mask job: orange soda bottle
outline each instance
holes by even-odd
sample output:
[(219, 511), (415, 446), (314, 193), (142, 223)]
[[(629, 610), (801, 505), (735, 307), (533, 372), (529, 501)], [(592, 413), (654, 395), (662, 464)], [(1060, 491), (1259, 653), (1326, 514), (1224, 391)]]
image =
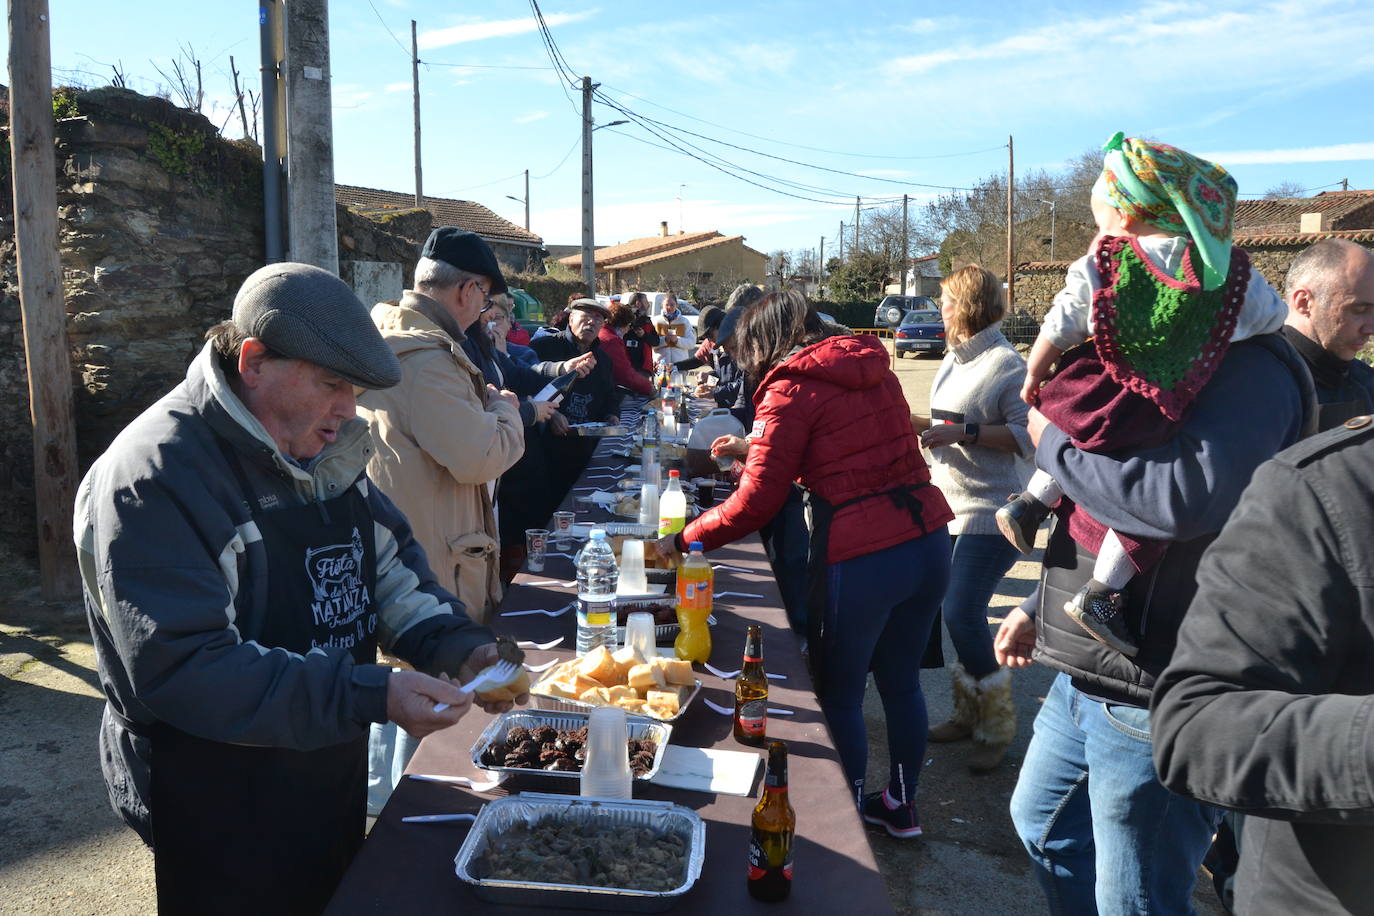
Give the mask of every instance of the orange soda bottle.
[(711, 638), (708, 620), (713, 608), (713, 570), (704, 557), (701, 542), (694, 541), (689, 544), (689, 556), (677, 570), (677, 613), (680, 632), (674, 644), (675, 654), (679, 659), (705, 663), (711, 655)]

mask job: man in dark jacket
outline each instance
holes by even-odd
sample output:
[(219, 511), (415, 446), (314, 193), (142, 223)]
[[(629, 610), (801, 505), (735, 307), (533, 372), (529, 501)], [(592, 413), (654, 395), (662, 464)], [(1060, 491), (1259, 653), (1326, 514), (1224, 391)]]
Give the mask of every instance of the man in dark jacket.
[(999, 663), (1022, 667), (1034, 659), (1061, 671), (1042, 705), (1011, 803), (1011, 816), (1053, 910), (1069, 913), (1191, 913), (1190, 896), (1197, 868), (1211, 841), (1217, 814), (1208, 806), (1173, 795), (1157, 780), (1152, 763), (1148, 704), (1155, 679), (1170, 661), (1179, 625), (1192, 594), (1197, 561), (1231, 511), (1257, 465), (1301, 436), (1313, 414), (1310, 378), (1296, 353), (1277, 335), (1263, 335), (1232, 345), (1176, 435), (1161, 447), (1123, 457), (1076, 450), (1065, 435), (1033, 410), (1029, 429), (1038, 443), (1037, 464), (1065, 484), (1065, 492), (1106, 525), (1150, 537), (1174, 538), (1161, 562), (1131, 583), (1125, 613), (1141, 648), (1135, 659), (1116, 653), (1090, 637), (1061, 610), (1091, 574), (1094, 558), (1069, 538), (1064, 524), (1055, 527), (1046, 551), (1036, 618), (1019, 609), (1009, 612), (994, 642)]
[[(93, 465), (76, 494), (75, 530), (87, 614), (107, 703), (99, 731), (102, 767), (113, 807), (154, 851), (159, 913), (314, 913), (322, 910), (364, 836), (368, 725), (391, 720), (418, 737), (452, 724), (469, 709), (472, 699), (436, 675), (469, 675), (497, 658), (492, 632), (467, 618), (462, 602), (438, 585), (404, 517), (363, 471), (374, 448), (366, 422), (355, 416), (355, 387), (385, 390), (401, 380), (401, 367), (352, 291), (334, 275), (303, 264), (275, 264), (251, 274), (236, 296), (232, 320), (215, 327), (181, 384), (132, 422)], [(378, 646), (420, 669), (400, 672), (374, 662)]]
[(1290, 266), (1284, 287), (1290, 313), (1282, 332), (1307, 363), (1313, 375), (1319, 404), (1319, 429), (1331, 429), (1353, 417), (1374, 413), (1374, 368), (1355, 357), (1374, 334), (1374, 253), (1348, 240), (1328, 239), (1314, 244), (1298, 255)]
[[(534, 339), (530, 344), (543, 361), (572, 360), (587, 353), (596, 354), (596, 361), (590, 372), (575, 383), (558, 408), (570, 424), (597, 423), (617, 423), (620, 397), (616, 387), (609, 359), (600, 358), (599, 330), (610, 316), (609, 310), (594, 299), (581, 297), (570, 303), (567, 327), (558, 334)], [(564, 434), (554, 435), (549, 440), (550, 478), (548, 517), (586, 466), (597, 443), (597, 438), (569, 435), (565, 429)]]
[(1197, 592), (1180, 631), (1177, 651), (1156, 687), (1153, 704), (1154, 754), (1163, 783), (1178, 793), (1246, 813), (1236, 891), (1236, 911), (1243, 914), (1374, 913), (1374, 615), (1374, 542), (1368, 537), (1374, 494), (1374, 421), (1364, 415), (1291, 448), (1260, 467), (1232, 517), (1199, 566)]

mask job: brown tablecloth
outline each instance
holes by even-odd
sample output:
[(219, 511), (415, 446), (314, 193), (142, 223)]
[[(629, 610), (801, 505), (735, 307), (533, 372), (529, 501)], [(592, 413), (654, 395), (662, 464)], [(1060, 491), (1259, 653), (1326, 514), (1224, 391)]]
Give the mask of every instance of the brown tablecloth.
[[(794, 890), (783, 906), (758, 904), (747, 894), (745, 872), (752, 809), (757, 800), (760, 769), (751, 797), (716, 795), (635, 782), (634, 797), (670, 801), (696, 811), (706, 823), (706, 855), (700, 881), (674, 908), (674, 912), (728, 913), (775, 912), (780, 909), (877, 914), (893, 911), (801, 657), (799, 642), (790, 629), (760, 541), (753, 536), (710, 554), (709, 561), (749, 571), (716, 570), (715, 590), (762, 594), (762, 599), (725, 598), (716, 602), (711, 663), (726, 672), (739, 668), (748, 622), (763, 626), (766, 670), (787, 676), (770, 682), (769, 707), (792, 710), (792, 716), (769, 716), (768, 735), (787, 742), (790, 761), (790, 798), (797, 817)], [(413, 814), (474, 813), (490, 798), (522, 791), (576, 794), (579, 784), (573, 779), (519, 774), (488, 793), (403, 778), (330, 903), (328, 914), (394, 913), (450, 914), (480, 911), (525, 912), (522, 908), (484, 903), (456, 876), (453, 860), (467, 833), (467, 823), (403, 824), (400, 818)], [(754, 751), (733, 741), (730, 716), (712, 711), (702, 699), (733, 708), (733, 684), (697, 667), (702, 693), (673, 724), (672, 744)], [(471, 747), (491, 718), (476, 707), (460, 724), (425, 738), (406, 772), (488, 778), (471, 764)], [(573, 588), (524, 584), (552, 580), (573, 581), (572, 560), (552, 556), (541, 573), (521, 573), (510, 588), (500, 611), (561, 608), (575, 598)], [(543, 643), (560, 636), (565, 640), (553, 650), (527, 652), (530, 664), (573, 655), (575, 615), (571, 610), (560, 616), (497, 617), (491, 622), (500, 633)], [(598, 469), (623, 462), (606, 456), (611, 444), (604, 442), (577, 486), (615, 483), (587, 477), (618, 472)], [(610, 520), (603, 510), (578, 506), (578, 522)], [(571, 493), (563, 508), (573, 508)]]

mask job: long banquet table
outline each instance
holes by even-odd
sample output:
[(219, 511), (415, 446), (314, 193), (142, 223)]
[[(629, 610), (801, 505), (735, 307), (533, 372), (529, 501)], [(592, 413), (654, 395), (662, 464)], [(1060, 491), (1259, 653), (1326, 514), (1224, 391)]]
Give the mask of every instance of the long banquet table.
[[(635, 782), (634, 797), (670, 801), (696, 811), (706, 823), (706, 855), (700, 880), (672, 909), (680, 913), (760, 913), (805, 908), (812, 912), (892, 913), (892, 908), (804, 666), (798, 641), (790, 629), (760, 540), (754, 536), (709, 554), (709, 561), (747, 571), (716, 569), (715, 590), (762, 594), (762, 599), (725, 598), (716, 601), (711, 663), (727, 672), (739, 668), (747, 623), (763, 626), (766, 670), (787, 676), (770, 682), (769, 707), (794, 713), (768, 717), (768, 737), (785, 740), (789, 751), (790, 799), (797, 816), (793, 894), (786, 904), (759, 904), (747, 895), (745, 871), (752, 808), (757, 802), (763, 767), (759, 768), (750, 797), (709, 794)], [(451, 785), (402, 779), (325, 911), (337, 915), (375, 913), (447, 914), (489, 911), (514, 914), (544, 910), (484, 903), (455, 875), (454, 858), (467, 832), (467, 823), (405, 824), (400, 818), (415, 814), (474, 813), (490, 798), (523, 791), (577, 794), (578, 781), (534, 773), (510, 777), (497, 789), (482, 793)], [(513, 582), (492, 625), (513, 638), (544, 643), (561, 636), (564, 642), (550, 651), (526, 651), (530, 665), (573, 655), (575, 614), (498, 616), (512, 611), (562, 608), (575, 598), (573, 587), (531, 584), (574, 580), (572, 559), (554, 555), (540, 573), (522, 572)], [(733, 708), (733, 683), (696, 666), (703, 691), (673, 724), (671, 744), (758, 752), (733, 740), (730, 716), (713, 711), (703, 700)], [(471, 765), (471, 748), (491, 718), (477, 707), (455, 726), (425, 738), (406, 772), (487, 779), (491, 775)], [(611, 442), (603, 441), (575, 488), (615, 483), (596, 476), (618, 474), (624, 460), (610, 457)], [(579, 523), (611, 520), (602, 509), (573, 504), (574, 488), (562, 507), (577, 509)]]

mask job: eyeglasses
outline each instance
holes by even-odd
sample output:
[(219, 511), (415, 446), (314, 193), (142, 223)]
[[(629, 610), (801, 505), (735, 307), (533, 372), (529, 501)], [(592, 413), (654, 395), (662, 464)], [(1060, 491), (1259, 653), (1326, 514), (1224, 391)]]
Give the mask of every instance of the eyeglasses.
[(483, 298), (483, 306), (479, 313), (484, 313), (494, 306), (494, 302), (489, 286), (484, 287), (481, 281), (473, 279), (472, 285), (476, 287)]

